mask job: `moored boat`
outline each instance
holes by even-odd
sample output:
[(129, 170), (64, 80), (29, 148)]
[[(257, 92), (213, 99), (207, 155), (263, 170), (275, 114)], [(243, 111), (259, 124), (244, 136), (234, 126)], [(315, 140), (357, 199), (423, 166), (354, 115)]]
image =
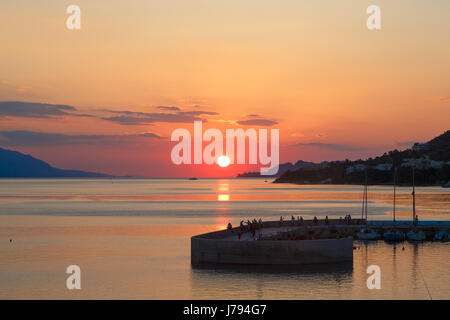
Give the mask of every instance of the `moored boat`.
[(403, 233), (399, 231), (395, 228), (396, 220), (396, 176), (397, 170), (398, 169), (394, 168), (394, 175), (393, 196), (393, 229), (384, 233), (383, 238), (387, 241), (393, 242), (402, 241), (406, 238), (405, 237)]
[(368, 227), (368, 190), (367, 177), (367, 173), (366, 171), (365, 180), (365, 184), (363, 194), (362, 218), (362, 222), (363, 221), (365, 220), (366, 224), (361, 230), (361, 231), (357, 233), (357, 236), (359, 240), (376, 240), (380, 238), (380, 235), (374, 230)]
[(423, 231), (419, 230), (412, 230), (407, 234), (408, 240), (415, 241), (422, 241), (426, 240), (426, 235)]
[(405, 235), (401, 232), (397, 230), (394, 229), (387, 232), (383, 235), (384, 240), (389, 241), (395, 242), (399, 241), (403, 241), (405, 239)]
[(413, 203), (413, 224), (414, 228), (408, 232), (407, 236), (408, 240), (415, 241), (422, 241), (426, 240), (426, 234), (421, 230), (417, 230), (416, 227), (418, 223), (418, 219), (416, 214), (415, 205), (415, 168), (413, 165), (413, 189), (412, 193)]
[(435, 234), (433, 238), (434, 241), (448, 241), (449, 239), (449, 235), (447, 231), (445, 230), (441, 230)]
[(364, 228), (359, 232), (357, 234), (358, 239), (363, 240), (376, 240), (380, 238), (380, 236), (377, 232), (372, 229), (366, 228)]

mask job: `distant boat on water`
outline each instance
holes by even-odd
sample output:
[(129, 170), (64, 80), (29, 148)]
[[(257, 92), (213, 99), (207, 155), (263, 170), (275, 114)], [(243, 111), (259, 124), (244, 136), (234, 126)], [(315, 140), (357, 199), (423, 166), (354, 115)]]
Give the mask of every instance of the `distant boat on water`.
[(198, 180), (198, 178), (194, 177), (190, 177), (189, 180)]

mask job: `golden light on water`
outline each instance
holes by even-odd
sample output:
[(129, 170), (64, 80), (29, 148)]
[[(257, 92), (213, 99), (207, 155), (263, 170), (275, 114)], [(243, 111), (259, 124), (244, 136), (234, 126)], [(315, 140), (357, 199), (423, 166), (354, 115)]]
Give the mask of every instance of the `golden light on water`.
[(218, 201), (229, 201), (230, 199), (230, 198), (229, 194), (219, 194), (218, 197)]
[(223, 183), (219, 184), (218, 190), (224, 192), (228, 192), (229, 190), (229, 184), (227, 183)]

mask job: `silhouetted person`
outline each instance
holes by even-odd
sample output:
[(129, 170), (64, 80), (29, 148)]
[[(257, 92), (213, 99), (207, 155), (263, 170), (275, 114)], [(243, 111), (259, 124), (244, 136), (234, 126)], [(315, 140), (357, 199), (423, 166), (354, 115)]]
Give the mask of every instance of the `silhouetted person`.
[(317, 217), (315, 216), (313, 220), (314, 225), (317, 225), (318, 221)]
[(325, 223), (327, 226), (329, 222), (328, 217), (327, 215), (325, 218)]
[(227, 229), (230, 230), (232, 229), (232, 225), (230, 221), (227, 226)]

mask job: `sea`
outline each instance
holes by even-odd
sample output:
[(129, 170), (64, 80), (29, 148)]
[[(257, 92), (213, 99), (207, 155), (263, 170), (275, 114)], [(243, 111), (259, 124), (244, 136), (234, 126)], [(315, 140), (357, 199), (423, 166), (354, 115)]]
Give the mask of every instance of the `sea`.
[[(450, 299), (450, 243), (431, 242), (390, 244), (383, 241), (362, 242), (354, 240), (354, 258), (352, 263), (343, 264), (284, 267), (259, 266), (207, 266), (195, 269), (190, 262), (190, 236), (223, 229), (230, 222), (236, 227), (241, 220), (260, 218), (264, 221), (301, 216), (305, 219), (339, 218), (349, 214), (356, 218), (361, 218), (363, 187), (358, 185), (302, 185), (273, 183), (272, 179), (235, 179), (0, 179), (0, 299)], [(419, 221), (431, 220), (450, 221), (450, 189), (438, 187), (417, 187), (416, 192), (416, 207)], [(393, 186), (369, 186), (368, 195), (368, 220), (393, 220)], [(411, 187), (397, 187), (396, 219), (410, 221), (412, 217), (412, 204)], [(79, 267), (81, 289), (68, 289), (68, 267), (74, 265)], [(370, 274), (367, 267), (376, 265), (380, 271), (380, 288), (370, 288), (367, 284)]]

